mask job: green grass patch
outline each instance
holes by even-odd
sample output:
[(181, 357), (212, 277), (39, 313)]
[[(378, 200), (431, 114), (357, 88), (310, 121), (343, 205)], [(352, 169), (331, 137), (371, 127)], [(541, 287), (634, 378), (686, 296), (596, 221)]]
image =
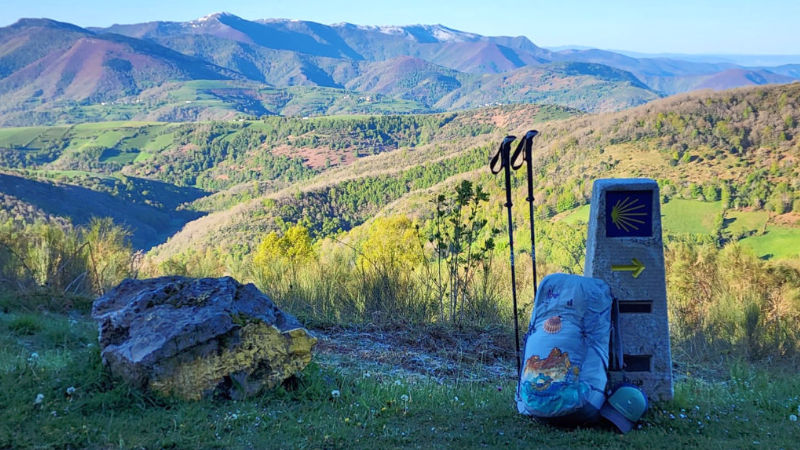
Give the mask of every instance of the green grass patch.
[(667, 203), (662, 205), (662, 226), (665, 232), (677, 234), (699, 234), (710, 235), (713, 231), (714, 221), (717, 215), (723, 211), (722, 201), (712, 202), (704, 202), (695, 200), (673, 199)]
[(232, 87), (228, 82), (215, 80), (196, 80), (183, 83), (177, 89), (170, 91), (169, 96), (170, 100), (175, 101), (193, 102), (205, 100), (213, 100), (218, 97), (203, 91), (211, 89), (228, 89)]
[(135, 158), (132, 162), (143, 162), (153, 158), (154, 155), (152, 153), (144, 152), (140, 152), (138, 153), (137, 153)]
[(113, 131), (108, 131), (101, 134), (97, 135), (92, 143), (94, 145), (107, 148), (111, 148), (116, 146), (124, 138), (130, 136), (132, 130), (126, 130), (127, 132), (116, 130), (111, 130)]
[(0, 447), (86, 447), (269, 448), (376, 448), (419, 447), (606, 448), (628, 447), (645, 448), (743, 448), (757, 446), (768, 448), (795, 448), (800, 425), (788, 419), (800, 405), (800, 380), (792, 373), (758, 371), (748, 366), (734, 366), (726, 380), (711, 381), (686, 377), (676, 383), (674, 401), (653, 403), (643, 419), (641, 428), (621, 437), (606, 427), (570, 430), (541, 425), (518, 414), (513, 403), (514, 381), (506, 379), (490, 382), (438, 381), (401, 375), (392, 368), (384, 373), (343, 372), (325, 361), (314, 362), (299, 375), (282, 386), (246, 401), (210, 400), (187, 402), (165, 398), (133, 388), (110, 376), (102, 366), (96, 342), (96, 329), (92, 321), (55, 315), (39, 318), (42, 329), (21, 339), (10, 332), (9, 326), (18, 316), (0, 314), (0, 384), (14, 389), (0, 389)]
[(793, 259), (800, 258), (800, 228), (793, 228), (789, 227), (768, 225), (765, 234), (745, 238), (739, 242), (753, 249), (757, 256), (766, 259)]
[(769, 213), (765, 211), (745, 211), (729, 210), (726, 214), (726, 230), (735, 236), (750, 232), (762, 230), (766, 224), (769, 218)]
[(36, 148), (40, 149), (44, 148), (48, 148), (58, 144), (61, 139), (65, 138), (69, 130), (69, 127), (49, 127), (41, 133), (27, 145), (31, 148)]
[(223, 89), (240, 88), (234, 82), (223, 80), (191, 80), (183, 83), (183, 87), (185, 87), (199, 90), (212, 89)]
[(108, 121), (106, 122), (97, 122), (83, 123), (73, 126), (72, 129), (74, 133), (79, 134), (93, 133), (121, 129), (134, 129), (149, 125), (156, 125), (160, 123), (156, 122), (132, 121)]
[(79, 170), (65, 170), (43, 169), (28, 169), (32, 175), (37, 176), (49, 178), (71, 177), (84, 176), (95, 176), (100, 178), (104, 178), (104, 175), (101, 174), (99, 175), (92, 172)]
[(124, 139), (118, 143), (118, 148), (126, 150), (138, 150), (142, 148), (149, 142), (153, 139), (153, 137), (150, 132), (152, 127), (147, 127), (139, 130), (136, 135), (128, 137)]
[(166, 134), (161, 134), (155, 137), (144, 145), (142, 149), (149, 152), (159, 152), (169, 147), (173, 143), (174, 139), (174, 133), (164, 133)]
[(10, 332), (16, 335), (32, 335), (42, 330), (42, 326), (39, 317), (30, 314), (26, 315), (22, 315), (14, 318), (7, 324)]
[(139, 152), (137, 151), (121, 151), (117, 149), (110, 148), (104, 150), (99, 159), (100, 162), (127, 164), (132, 162), (136, 160), (138, 156)]
[(0, 128), (0, 147), (27, 147), (29, 144), (43, 133), (48, 130), (48, 127), (16, 127), (12, 128)]
[(591, 206), (590, 204), (587, 204), (574, 209), (563, 217), (562, 221), (567, 224), (572, 225), (576, 225), (579, 223), (588, 223), (590, 214)]
[(163, 125), (154, 125), (152, 126), (147, 126), (139, 128), (134, 135), (124, 139), (119, 143), (119, 147), (123, 149), (133, 149), (140, 150), (147, 147), (154, 140), (160, 137), (159, 133), (166, 129), (167, 127)]

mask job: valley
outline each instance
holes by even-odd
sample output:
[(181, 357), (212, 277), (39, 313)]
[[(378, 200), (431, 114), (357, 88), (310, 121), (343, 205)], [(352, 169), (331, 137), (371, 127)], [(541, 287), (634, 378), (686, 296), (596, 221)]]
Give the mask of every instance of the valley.
[[(713, 94), (687, 94), (612, 114), (586, 115), (574, 109), (551, 106), (506, 106), (431, 115), (381, 116), (343, 116), (202, 122), (196, 123), (125, 122), (0, 129), (0, 146), (8, 184), (11, 176), (27, 177), (39, 185), (81, 186), (85, 195), (98, 192), (118, 201), (174, 215), (171, 227), (186, 225), (158, 253), (177, 254), (191, 242), (200, 247), (233, 243), (254, 249), (262, 233), (281, 229), (281, 223), (305, 223), (317, 238), (352, 229), (376, 214), (409, 214), (424, 218), (428, 213), (424, 198), (464, 178), (487, 185), (494, 193), (499, 187), (485, 169), (486, 159), (502, 136), (535, 127), (541, 132), (536, 142), (537, 212), (542, 218), (560, 217), (588, 202), (592, 178), (645, 176), (659, 180), (665, 202), (667, 232), (757, 243), (757, 248), (769, 248), (767, 234), (791, 236), (800, 204), (797, 197), (799, 173), (797, 152), (798, 85), (794, 85), (743, 89)], [(106, 206), (79, 215), (41, 205), (49, 196), (30, 189), (4, 190), (9, 202), (19, 202), (15, 210), (51, 211), (50, 215), (80, 223), (108, 208), (125, 216), (125, 209)], [(669, 200), (676, 198), (721, 205), (707, 211), (691, 207), (669, 210)], [(691, 226), (693, 214), (707, 218), (721, 216), (723, 226)], [(165, 242), (167, 235), (151, 230), (147, 247)], [(132, 225), (140, 222), (117, 215), (122, 222)], [(134, 237), (145, 226), (133, 226)], [(747, 220), (748, 214), (758, 215), (760, 220)], [(17, 219), (32, 220), (17, 213)]]

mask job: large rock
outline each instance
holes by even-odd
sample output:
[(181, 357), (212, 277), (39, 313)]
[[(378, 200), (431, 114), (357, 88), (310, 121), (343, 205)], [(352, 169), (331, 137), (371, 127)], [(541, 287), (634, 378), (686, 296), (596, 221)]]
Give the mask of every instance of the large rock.
[(230, 277), (197, 279), (173, 276), (143, 280), (126, 280), (93, 303), (92, 316), (99, 324), (99, 341), (104, 364), (115, 374), (135, 385), (187, 399), (197, 399), (214, 395), (242, 398), (278, 384), (307, 365), (316, 339), (292, 316), (278, 309), (269, 298), (251, 284), (243, 285)]

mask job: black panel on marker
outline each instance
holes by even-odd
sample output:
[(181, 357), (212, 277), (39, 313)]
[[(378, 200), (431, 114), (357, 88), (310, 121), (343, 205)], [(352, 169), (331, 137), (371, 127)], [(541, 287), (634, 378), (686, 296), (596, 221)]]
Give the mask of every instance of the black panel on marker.
[(641, 191), (606, 191), (605, 217), (606, 233), (607, 237), (649, 237), (653, 235), (653, 190), (645, 190)]

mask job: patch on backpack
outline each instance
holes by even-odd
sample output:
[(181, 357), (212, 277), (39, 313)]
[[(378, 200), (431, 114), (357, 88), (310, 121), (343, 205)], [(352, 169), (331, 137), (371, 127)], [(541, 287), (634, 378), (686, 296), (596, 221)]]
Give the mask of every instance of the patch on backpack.
[(535, 355), (529, 358), (526, 362), (522, 376), (521, 395), (525, 404), (539, 411), (546, 411), (555, 412), (571, 408), (587, 387), (579, 382), (579, 368), (571, 364), (568, 353), (562, 351), (558, 348), (553, 348), (547, 358), (543, 359)]
[[(545, 321), (543, 327), (546, 332), (551, 334), (555, 334), (561, 331), (562, 327), (562, 322), (560, 316), (552, 316)], [(558, 349), (553, 349), (556, 350)]]

